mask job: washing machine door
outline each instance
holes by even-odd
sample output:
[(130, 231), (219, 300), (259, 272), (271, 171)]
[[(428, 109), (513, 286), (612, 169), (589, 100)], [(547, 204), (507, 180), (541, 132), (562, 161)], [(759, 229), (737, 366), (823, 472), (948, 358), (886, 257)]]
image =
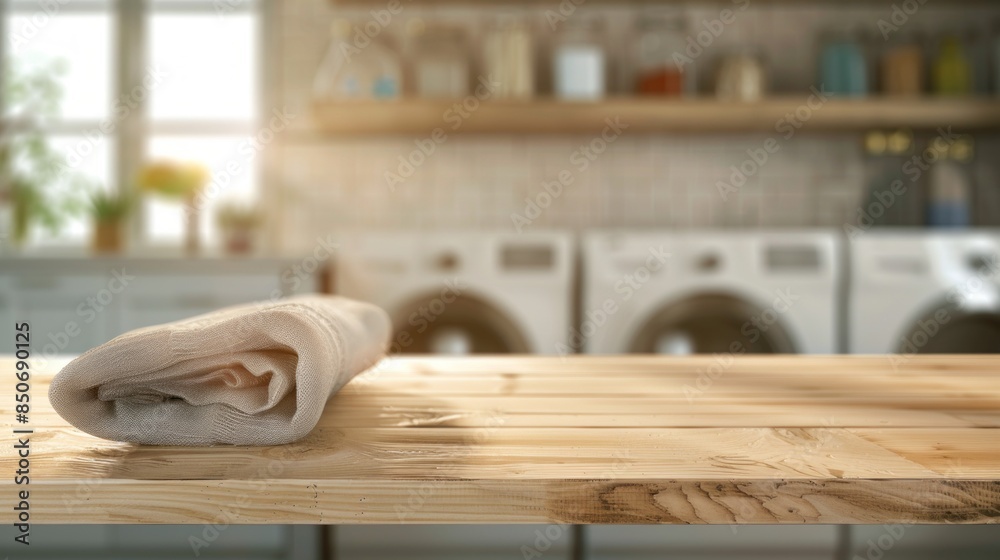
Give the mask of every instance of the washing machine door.
[[(944, 306), (918, 320), (909, 330), (900, 342), (897, 352), (904, 355), (915, 353), (938, 354), (1000, 354), (1000, 311), (976, 311), (964, 310), (955, 306)], [(942, 315), (943, 310), (947, 315)]]
[(795, 353), (792, 340), (779, 317), (772, 309), (764, 310), (741, 299), (727, 294), (704, 294), (667, 305), (652, 314), (651, 318), (638, 330), (629, 350), (634, 353), (677, 354), (730, 353), (736, 349), (737, 353)]
[(532, 349), (523, 333), (506, 313), (482, 299), (466, 295), (456, 296), (454, 300), (445, 304), (435, 295), (424, 298), (418, 298), (401, 307), (394, 317), (394, 348), (404, 353), (461, 355), (468, 354), (487, 354), (530, 353)]

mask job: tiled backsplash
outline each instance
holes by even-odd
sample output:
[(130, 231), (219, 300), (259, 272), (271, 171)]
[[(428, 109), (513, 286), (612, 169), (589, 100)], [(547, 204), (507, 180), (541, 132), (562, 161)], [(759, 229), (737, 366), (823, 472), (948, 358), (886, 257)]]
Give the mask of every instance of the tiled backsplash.
[[(516, 228), (515, 214), (531, 219), (525, 198), (544, 204), (547, 198), (542, 183), (556, 180), (561, 170), (569, 170), (574, 181), (529, 223), (521, 227), (743, 227), (840, 226), (854, 218), (864, 192), (872, 163), (866, 161), (859, 134), (815, 135), (803, 130), (781, 144), (781, 149), (735, 193), (722, 197), (716, 184), (748, 157), (746, 152), (775, 134), (703, 135), (631, 134), (626, 130), (583, 170), (571, 158), (575, 150), (593, 139), (589, 136), (452, 135), (402, 182), (390, 187), (385, 172), (398, 170), (401, 159), (415, 149), (413, 137), (334, 138), (308, 135), (290, 136), (277, 147), (274, 200), (284, 208), (278, 226), (280, 245), (291, 249), (309, 246), (319, 235), (337, 228)], [(852, 21), (881, 43), (877, 21), (890, 19), (892, 3), (878, 7), (831, 4), (823, 9), (771, 3), (742, 11), (697, 61), (708, 68), (738, 43), (757, 44), (768, 66), (772, 90), (787, 96), (802, 95), (816, 82), (816, 38), (823, 29)], [(308, 120), (312, 78), (329, 41), (330, 23), (340, 15), (362, 25), (372, 19), (371, 8), (337, 8), (326, 0), (300, 0), (280, 3), (278, 34), (278, 103)], [(925, 4), (898, 33), (955, 31), (964, 33), (974, 25), (986, 37), (993, 19), (985, 12), (1000, 13), (989, 5), (938, 7)], [(618, 69), (611, 91), (622, 94), (628, 79), (628, 31), (638, 9), (583, 5), (577, 10), (602, 14), (607, 24), (611, 69)], [(402, 0), (403, 9), (381, 33), (400, 45), (406, 20), (414, 16), (461, 21), (469, 27), (471, 38), (493, 12), (489, 9), (421, 9)], [(983, 210), (1000, 207), (993, 194), (997, 169), (992, 156), (1000, 147), (992, 137), (978, 137), (976, 174), (981, 224), (1000, 223), (1000, 216)], [(713, 7), (700, 2), (685, 9), (694, 33), (702, 20), (716, 18), (727, 1)], [(541, 39), (548, 36), (545, 10), (558, 10), (558, 2), (534, 4), (529, 13)], [(547, 92), (547, 47), (539, 45), (539, 88)]]

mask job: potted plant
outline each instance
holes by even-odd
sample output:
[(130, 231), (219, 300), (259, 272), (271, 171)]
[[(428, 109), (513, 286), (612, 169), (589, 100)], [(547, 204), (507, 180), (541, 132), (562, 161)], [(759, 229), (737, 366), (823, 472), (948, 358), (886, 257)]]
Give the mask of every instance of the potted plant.
[(225, 251), (231, 254), (244, 254), (252, 252), (257, 231), (263, 220), (261, 213), (253, 207), (236, 203), (226, 203), (220, 205), (216, 215), (217, 224), (223, 235)]
[(126, 193), (114, 193), (103, 190), (99, 190), (91, 194), (90, 201), (90, 209), (94, 222), (92, 249), (97, 253), (118, 253), (124, 248), (124, 226), (132, 207), (132, 198)]
[(141, 169), (137, 182), (141, 189), (164, 197), (178, 200), (184, 205), (185, 229), (185, 250), (190, 254), (198, 253), (200, 245), (200, 203), (198, 196), (207, 183), (210, 177), (209, 171), (201, 164), (169, 161), (159, 161), (148, 164)]
[(52, 233), (57, 233), (69, 217), (77, 215), (82, 206), (78, 186), (79, 176), (67, 167), (63, 157), (50, 147), (38, 124), (39, 119), (56, 114), (62, 94), (58, 78), (65, 70), (64, 65), (58, 61), (30, 72), (20, 72), (15, 65), (7, 61), (2, 93), (9, 113), (8, 122), (18, 125), (4, 127), (0, 135), (0, 210), (3, 215), (4, 231), (0, 232), (3, 242), (17, 248), (22, 246), (37, 225)]

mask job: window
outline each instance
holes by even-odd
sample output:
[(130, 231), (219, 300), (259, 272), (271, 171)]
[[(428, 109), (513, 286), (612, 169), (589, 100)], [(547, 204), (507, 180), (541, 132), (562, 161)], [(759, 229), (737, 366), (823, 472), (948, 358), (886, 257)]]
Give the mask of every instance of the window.
[[(229, 199), (254, 200), (258, 194), (256, 150), (247, 149), (248, 139), (256, 133), (260, 101), (260, 2), (249, 0), (84, 0), (56, 3), (27, 0), (7, 0), (5, 18), (5, 62), (20, 75), (52, 75), (64, 95), (47, 115), (7, 100), (3, 111), (8, 120), (41, 132), (51, 148), (66, 160), (65, 172), (56, 178), (65, 185), (49, 184), (53, 191), (79, 194), (79, 179), (111, 189), (132, 189), (136, 171), (147, 161), (165, 158), (200, 163), (212, 171), (212, 182), (198, 201), (204, 242), (210, 244), (216, 239), (213, 214), (220, 203)], [(178, 244), (183, 232), (183, 216), (178, 204), (146, 197), (136, 219), (136, 244)], [(44, 244), (84, 244), (90, 228), (89, 219), (80, 215), (66, 223), (61, 236), (36, 236)]]
[[(113, 156), (118, 138), (117, 131), (100, 132), (100, 124), (110, 118), (114, 76), (112, 48), (116, 24), (109, 2), (68, 3), (56, 11), (51, 7), (44, 9), (34, 2), (12, 1), (4, 22), (6, 38), (4, 45), (6, 63), (11, 65), (4, 77), (17, 84), (21, 93), (5, 100), (4, 115), (12, 127), (12, 142), (22, 145), (31, 134), (41, 134), (52, 151), (64, 160), (65, 168), (51, 176), (46, 174), (46, 188), (54, 200), (66, 201), (80, 195), (81, 181), (93, 188), (113, 187)], [(90, 221), (77, 214), (67, 220), (60, 236), (44, 235), (35, 230), (35, 238), (44, 243), (57, 244), (77, 242), (88, 234)], [(59, 91), (52, 107), (44, 102), (42, 93), (47, 85)], [(28, 176), (39, 177), (39, 173), (26, 170)], [(23, 161), (17, 161), (14, 165), (29, 165)]]
[[(147, 144), (147, 153), (152, 159), (166, 158), (185, 161), (198, 161), (210, 169), (212, 178), (198, 204), (204, 239), (211, 243), (216, 237), (213, 215), (219, 203), (231, 199), (246, 200), (256, 198), (255, 152), (242, 149), (248, 137), (254, 134), (258, 110), (259, 56), (258, 24), (256, 12), (249, 9), (250, 2), (231, 2), (185, 3), (161, 0), (154, 4), (147, 17), (147, 49), (152, 70), (163, 74), (163, 81), (150, 93), (149, 108), (152, 135)], [(184, 233), (180, 209), (152, 200), (146, 204), (146, 234), (154, 241), (178, 241)]]

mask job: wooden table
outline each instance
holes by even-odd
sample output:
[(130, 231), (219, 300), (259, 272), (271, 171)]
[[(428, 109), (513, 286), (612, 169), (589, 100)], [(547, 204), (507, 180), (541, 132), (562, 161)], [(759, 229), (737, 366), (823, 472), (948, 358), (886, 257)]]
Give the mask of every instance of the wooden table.
[[(317, 429), (305, 439), (287, 446), (194, 448), (141, 446), (96, 439), (66, 425), (47, 405), (47, 384), (62, 362), (32, 376), (30, 518), (35, 523), (191, 523), (227, 521), (238, 523), (482, 523), (490, 522), (643, 523), (1000, 523), (1000, 362), (997, 358), (964, 356), (912, 357), (583, 357), (391, 358), (352, 382), (333, 398)], [(1, 402), (8, 435), (0, 463), (5, 497), (14, 497), (13, 375), (8, 375)], [(12, 359), (0, 359), (4, 371), (12, 371)]]

